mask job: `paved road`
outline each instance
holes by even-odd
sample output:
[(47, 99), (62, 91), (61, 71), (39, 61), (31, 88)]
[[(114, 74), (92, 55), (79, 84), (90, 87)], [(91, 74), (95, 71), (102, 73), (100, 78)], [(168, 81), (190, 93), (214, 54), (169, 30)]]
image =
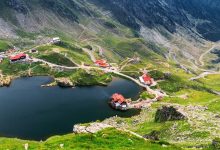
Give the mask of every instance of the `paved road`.
[[(220, 74), (220, 72), (209, 70), (207, 70), (199, 68), (201, 70), (205, 72), (203, 72), (199, 75), (195, 77), (190, 78), (189, 80), (196, 80), (202, 78), (203, 78), (209, 75)], [(202, 67), (203, 66), (205, 65), (203, 58), (204, 60), (204, 56), (211, 52), (213, 49), (219, 46), (220, 46), (220, 45), (219, 41), (218, 43), (214, 43), (214, 45), (200, 56), (199, 61)]]

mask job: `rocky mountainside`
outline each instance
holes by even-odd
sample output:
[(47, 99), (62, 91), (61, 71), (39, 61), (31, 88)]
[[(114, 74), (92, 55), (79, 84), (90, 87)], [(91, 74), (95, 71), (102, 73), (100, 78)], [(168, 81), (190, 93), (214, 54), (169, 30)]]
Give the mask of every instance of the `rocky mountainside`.
[(147, 0), (149, 1), (143, 0), (89, 0), (101, 5), (106, 9), (110, 10), (114, 15), (121, 23), (130, 27), (137, 30), (140, 30), (141, 26), (144, 25), (150, 28), (154, 28), (160, 26), (165, 28), (172, 33), (176, 32), (178, 26), (186, 28), (193, 31), (197, 31), (203, 36), (207, 39), (212, 40), (219, 40), (220, 20), (220, 1), (216, 0)]
[[(34, 29), (34, 24), (43, 24), (43, 21), (49, 21), (49, 18), (55, 21), (57, 16), (63, 19), (74, 22), (79, 23), (83, 16), (90, 17), (98, 13), (90, 7), (87, 7), (92, 3), (99, 7), (101, 6), (104, 10), (112, 11), (111, 12), (113, 15), (120, 23), (140, 32), (142, 25), (152, 29), (160, 26), (164, 28), (171, 33), (177, 32), (179, 26), (200, 34), (207, 39), (212, 40), (219, 40), (220, 20), (220, 1), (216, 0), (191, 0), (193, 1), (185, 0), (134, 0), (85, 0), (81, 1), (75, 0), (30, 0), (32, 1), (24, 0), (2, 0), (0, 3), (1, 8), (0, 15), (3, 20), (0, 21), (3, 22), (8, 23), (9, 20), (13, 25), (20, 26), (25, 26)], [(30, 20), (32, 20), (32, 24), (31, 25)]]
[(216, 0), (145, 0), (2, 0), (0, 3), (0, 38), (16, 38), (21, 37), (30, 38), (36, 40), (36, 35), (57, 36), (65, 36), (67, 35), (77, 41), (87, 41), (88, 39), (99, 40), (105, 48), (117, 50), (114, 42), (110, 43), (106, 41), (114, 39), (122, 39), (128, 42), (126, 38), (140, 38), (144, 40), (144, 45), (145, 49), (150, 49), (164, 57), (173, 59), (177, 63), (185, 62), (185, 57), (191, 63), (199, 64), (199, 58), (201, 54), (207, 50), (206, 41), (216, 41), (220, 39), (220, 2)]
[[(207, 150), (220, 149), (220, 47), (220, 21), (220, 0), (215, 0), (0, 0), (0, 50), (1, 54), (0, 65), (0, 86), (8, 86), (15, 77), (50, 76), (54, 78), (54, 82), (41, 86), (44, 87), (57, 86), (64, 87), (83, 86), (106, 85), (116, 77), (121, 77), (140, 85), (140, 90), (133, 100), (123, 100), (130, 108), (134, 108), (123, 118), (116, 116), (97, 123), (88, 123), (74, 126), (75, 134), (53, 137), (43, 142), (27, 141), (0, 137), (0, 149), (28, 149), (28, 145), (32, 149), (114, 149), (153, 149), (157, 150), (202, 149)], [(40, 116), (46, 116), (53, 108), (58, 115), (64, 115), (62, 106), (66, 105), (61, 96), (58, 107), (52, 107), (39, 109)], [(111, 93), (104, 90), (100, 99), (110, 100)], [(110, 92), (126, 92), (126, 87), (121, 87), (119, 91), (110, 84)], [(1, 121), (11, 121), (10, 117), (3, 113)], [(2, 131), (15, 131), (13, 126), (8, 126)], [(59, 124), (66, 124), (58, 120), (54, 127), (60, 130)], [(33, 117), (31, 112), (23, 118)], [(21, 132), (22, 136), (30, 134)], [(102, 101), (106, 106), (108, 101)], [(132, 117), (133, 112), (138, 114)], [(47, 124), (50, 119), (45, 119)], [(129, 85), (134, 91), (133, 85)], [(70, 125), (71, 133), (73, 125)], [(141, 110), (135, 111), (136, 107)], [(24, 130), (20, 128), (19, 132)]]

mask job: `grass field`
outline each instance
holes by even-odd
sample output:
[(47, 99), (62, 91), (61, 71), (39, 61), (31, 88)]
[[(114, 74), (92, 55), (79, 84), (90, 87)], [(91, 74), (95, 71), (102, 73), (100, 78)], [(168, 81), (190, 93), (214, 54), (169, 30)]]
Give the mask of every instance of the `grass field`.
[(72, 67), (76, 65), (70, 60), (63, 55), (58, 53), (50, 52), (52, 53), (50, 53), (46, 55), (40, 55), (38, 58), (45, 60), (51, 63), (53, 63), (58, 65), (62, 65), (70, 67)]
[[(82, 49), (76, 47), (72, 44), (67, 42), (63, 42), (62, 44), (55, 45), (43, 46), (36, 48), (39, 50), (39, 54), (35, 56), (40, 57), (41, 57), (41, 55), (48, 57), (46, 58), (50, 57), (50, 60), (53, 60), (54, 63), (57, 60), (60, 64), (61, 66), (63, 61), (64, 65), (63, 63), (64, 66), (67, 62), (69, 66), (70, 64), (71, 63), (66, 61), (68, 60), (62, 61), (64, 58), (64, 55), (68, 56), (68, 58), (73, 60), (75, 62), (79, 64), (81, 64), (82, 61), (86, 63), (91, 64), (92, 62), (89, 57), (86, 53), (82, 51)], [(62, 60), (58, 61), (60, 60), (55, 56), (62, 54), (63, 56), (61, 56)], [(52, 55), (52, 57), (50, 56), (46, 56), (46, 55), (51, 55), (51, 53), (55, 53), (53, 52), (59, 53), (61, 54)], [(56, 57), (53, 57), (54, 56)]]
[[(127, 133), (124, 133), (120, 131), (118, 131), (114, 129), (106, 129), (106, 130), (99, 132), (95, 134), (83, 134), (77, 135), (71, 134), (63, 136), (59, 136), (53, 137), (44, 142), (25, 141), (19, 140), (14, 139), (0, 138), (0, 149), (20, 150), (24, 150), (24, 146), (27, 142), (29, 145), (29, 150), (57, 150), (61, 149), (72, 150), (86, 150), (91, 149), (100, 150), (107, 149), (105, 150), (111, 149), (115, 150), (122, 149), (128, 149), (159, 150), (178, 150), (182, 149), (175, 146), (167, 144), (166, 146), (161, 146), (166, 144), (161, 143), (157, 143), (143, 140)], [(60, 147), (60, 144), (63, 144), (63, 148)]]
[(1, 40), (0, 41), (0, 52), (5, 51), (11, 47), (11, 44), (8, 42)]
[[(220, 113), (220, 98), (211, 92), (211, 90), (220, 91), (220, 75), (211, 75), (197, 81), (188, 81), (194, 74), (187, 73), (176, 65), (174, 62), (168, 61), (163, 58), (162, 54), (166, 53), (166, 49), (151, 43), (145, 43), (142, 39), (133, 37), (129, 38), (131, 31), (127, 31), (123, 30), (122, 32), (128, 32), (127, 36), (121, 37), (111, 34), (103, 33), (103, 35), (98, 35), (102, 40), (96, 39), (100, 45), (104, 50), (104, 59), (111, 63), (118, 65), (129, 57), (137, 56), (141, 58), (140, 62), (134, 63), (130, 63), (123, 69), (124, 73), (136, 78), (141, 74), (141, 70), (146, 69), (155, 80), (161, 80), (155, 88), (163, 90), (170, 96), (163, 99), (162, 101), (154, 103), (150, 108), (142, 110), (140, 115), (129, 118), (123, 118), (115, 117), (115, 121), (119, 127), (128, 129), (142, 136), (152, 134), (158, 136), (159, 140), (144, 140), (136, 137), (124, 132), (113, 129), (109, 129), (93, 134), (70, 134), (62, 136), (58, 136), (52, 137), (43, 142), (29, 141), (25, 141), (16, 139), (0, 138), (0, 149), (18, 150), (23, 149), (25, 143), (29, 143), (29, 149), (50, 150), (61, 149), (60, 144), (63, 144), (63, 149), (128, 149), (161, 150), (179, 150), (181, 146), (186, 149), (191, 146), (194, 147), (204, 145), (207, 150), (213, 148), (208, 146), (215, 137), (214, 135), (220, 133), (220, 129), (215, 126), (218, 122), (215, 117)], [(46, 65), (39, 63), (28, 64), (22, 63), (18, 63), (10, 64), (9, 60), (5, 59), (0, 65), (0, 69), (4, 75), (23, 76), (27, 76), (30, 68), (33, 75), (48, 75), (57, 78), (63, 77), (71, 80), (74, 84), (79, 86), (102, 85), (107, 85), (112, 79), (112, 74), (94, 70), (82, 70), (80, 69), (72, 71), (58, 71), (50, 68)], [(72, 43), (67, 40), (59, 44), (43, 46), (38, 47), (38, 54), (30, 54), (31, 56), (39, 58), (55, 64), (69, 66), (74, 66), (74, 62), (80, 64), (83, 62), (89, 65), (94, 65), (88, 54), (79, 47), (81, 43)], [(156, 110), (160, 107), (168, 104), (177, 105), (184, 108), (190, 106), (198, 106), (205, 107), (209, 110), (189, 112), (196, 116), (195, 118), (192, 117), (188, 120), (174, 121), (170, 121), (162, 123), (157, 123), (154, 121)], [(153, 95), (144, 92), (139, 95), (141, 99), (153, 98)], [(116, 24), (106, 23), (112, 30), (122, 30)], [(0, 41), (0, 50), (6, 49), (10, 44)], [(31, 36), (24, 33), (19, 33), (26, 37)], [(86, 44), (96, 47), (92, 42)], [(87, 48), (91, 48), (89, 45)], [(165, 73), (169, 75), (167, 77)]]
[(220, 91), (220, 74), (216, 75), (210, 75), (204, 78), (199, 80), (199, 81), (203, 83), (208, 87), (211, 89), (218, 91)]

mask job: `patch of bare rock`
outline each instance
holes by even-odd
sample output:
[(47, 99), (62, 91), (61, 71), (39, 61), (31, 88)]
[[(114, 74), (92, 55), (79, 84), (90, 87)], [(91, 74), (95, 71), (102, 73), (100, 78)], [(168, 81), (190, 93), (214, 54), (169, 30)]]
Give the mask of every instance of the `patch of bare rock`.
[(58, 86), (63, 87), (73, 87), (74, 85), (74, 84), (70, 79), (66, 78), (59, 78), (55, 79), (55, 80)]
[(10, 86), (12, 80), (11, 77), (7, 76), (6, 77), (2, 76), (0, 78), (0, 87), (6, 86)]
[(95, 133), (107, 128), (109, 128), (113, 127), (107, 124), (102, 123), (98, 123), (94, 122), (96, 123), (90, 123), (90, 124), (86, 126), (82, 125), (74, 125), (73, 130), (73, 132), (78, 134), (83, 133)]

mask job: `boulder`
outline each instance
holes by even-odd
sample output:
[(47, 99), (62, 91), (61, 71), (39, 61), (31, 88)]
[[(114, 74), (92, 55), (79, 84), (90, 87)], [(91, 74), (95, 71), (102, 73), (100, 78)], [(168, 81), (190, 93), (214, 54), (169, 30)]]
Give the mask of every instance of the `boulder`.
[(11, 77), (5, 76), (7, 77), (0, 77), (0, 87), (6, 86), (10, 86), (11, 82)]
[(74, 85), (72, 81), (70, 79), (66, 78), (59, 78), (55, 79), (55, 80), (58, 86), (63, 87), (73, 87)]
[(147, 134), (143, 136), (145, 139), (154, 140), (155, 141), (159, 141), (159, 136), (160, 132), (156, 131), (153, 131), (149, 134)]
[(158, 109), (155, 116), (155, 122), (164, 122), (169, 121), (182, 120), (186, 119), (185, 115), (178, 111), (178, 109), (177, 109), (172, 106), (163, 106), (163, 107)]
[(76, 125), (74, 125), (73, 130), (73, 132), (78, 134), (83, 133), (87, 133), (86, 128), (86, 126)]

